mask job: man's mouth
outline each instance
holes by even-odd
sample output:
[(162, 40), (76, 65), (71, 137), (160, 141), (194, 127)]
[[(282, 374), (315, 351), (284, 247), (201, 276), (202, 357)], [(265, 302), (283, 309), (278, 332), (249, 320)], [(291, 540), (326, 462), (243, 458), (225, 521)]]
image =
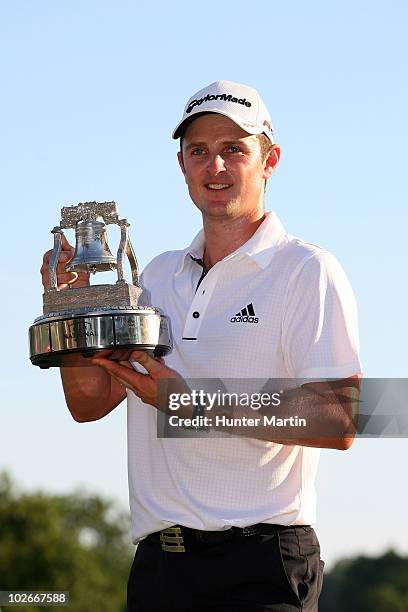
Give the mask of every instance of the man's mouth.
[(215, 190), (220, 190), (228, 188), (232, 186), (230, 184), (218, 183), (220, 184), (214, 183), (209, 183), (211, 184), (206, 184), (206, 186), (208, 189)]

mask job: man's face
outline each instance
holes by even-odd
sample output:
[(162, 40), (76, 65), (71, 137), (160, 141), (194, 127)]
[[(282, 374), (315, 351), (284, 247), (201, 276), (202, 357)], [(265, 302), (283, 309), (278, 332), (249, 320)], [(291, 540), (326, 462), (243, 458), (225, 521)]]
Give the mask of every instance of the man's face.
[(266, 161), (262, 159), (259, 141), (255, 135), (250, 135), (228, 118), (218, 114), (208, 114), (197, 118), (187, 128), (184, 134), (182, 156), (179, 152), (179, 162), (189, 189), (190, 197), (206, 218), (228, 218), (251, 217), (263, 211), (264, 181), (270, 177), (279, 157), (279, 149), (271, 154)]

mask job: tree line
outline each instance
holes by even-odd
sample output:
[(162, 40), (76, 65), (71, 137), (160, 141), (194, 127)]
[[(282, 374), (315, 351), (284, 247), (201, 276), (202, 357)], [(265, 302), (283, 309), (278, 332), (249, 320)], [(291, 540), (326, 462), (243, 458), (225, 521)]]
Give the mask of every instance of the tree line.
[[(41, 492), (27, 493), (18, 491), (9, 476), (3, 472), (0, 476), (0, 590), (70, 591), (70, 612), (126, 612), (126, 583), (135, 549), (130, 542), (130, 523), (129, 514), (118, 509), (113, 501), (79, 491), (68, 495), (54, 495)], [(319, 605), (319, 612), (408, 612), (408, 559), (391, 550), (378, 557), (360, 556), (337, 562), (330, 572), (325, 572), (324, 583)], [(44, 610), (36, 605), (29, 605), (22, 608), (27, 612)], [(12, 611), (15, 607), (1, 606), (1, 612)], [(60, 607), (51, 606), (46, 609), (60, 611)]]

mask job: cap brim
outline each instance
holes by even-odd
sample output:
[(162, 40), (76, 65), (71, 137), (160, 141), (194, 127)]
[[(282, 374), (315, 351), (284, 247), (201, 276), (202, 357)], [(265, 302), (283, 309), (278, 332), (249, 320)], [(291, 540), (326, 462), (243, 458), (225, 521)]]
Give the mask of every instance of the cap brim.
[(242, 118), (230, 113), (214, 109), (206, 111), (197, 112), (190, 116), (182, 119), (175, 128), (172, 134), (172, 139), (177, 139), (181, 137), (189, 124), (199, 117), (206, 114), (220, 114), (230, 119), (249, 134), (259, 134), (264, 133), (271, 141), (273, 145), (274, 142), (272, 136), (259, 126), (254, 126), (242, 121)]

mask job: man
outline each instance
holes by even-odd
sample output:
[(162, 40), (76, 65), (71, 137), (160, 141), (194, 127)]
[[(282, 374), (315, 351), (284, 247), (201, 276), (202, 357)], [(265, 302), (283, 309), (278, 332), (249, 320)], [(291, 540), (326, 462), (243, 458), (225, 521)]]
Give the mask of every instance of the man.
[[(127, 586), (129, 611), (177, 610), (316, 611), (323, 570), (318, 540), (311, 525), (315, 520), (315, 478), (320, 447), (347, 449), (353, 441), (352, 400), (360, 372), (355, 301), (345, 274), (331, 254), (286, 233), (275, 213), (265, 213), (263, 192), (280, 159), (280, 148), (274, 141), (270, 116), (258, 93), (251, 87), (220, 80), (199, 91), (189, 101), (172, 137), (181, 139), (178, 160), (192, 200), (202, 214), (203, 230), (186, 250), (160, 254), (144, 269), (143, 282), (153, 302), (171, 318), (175, 350), (163, 361), (135, 351), (131, 362), (116, 363), (103, 356), (93, 358), (94, 368), (65, 368), (61, 372), (67, 404), (76, 421), (90, 421), (104, 417), (127, 396), (129, 481), (134, 543), (139, 543)], [(233, 426), (184, 438), (157, 437), (158, 414), (169, 413), (169, 396), (162, 397), (163, 380), (180, 394), (189, 392), (189, 379), (212, 380), (241, 379), (252, 383), (254, 379), (289, 379), (296, 383), (283, 393), (285, 414), (303, 418), (306, 424), (302, 429), (284, 422), (278, 433), (274, 427)], [(59, 270), (60, 288), (89, 282), (87, 278), (63, 272), (63, 266), (73, 253), (66, 242)], [(196, 418), (203, 410), (189, 402), (178, 411), (179, 418)], [(251, 407), (234, 406), (233, 414), (243, 418), (254, 414)], [(45, 255), (44, 279), (49, 257)]]

